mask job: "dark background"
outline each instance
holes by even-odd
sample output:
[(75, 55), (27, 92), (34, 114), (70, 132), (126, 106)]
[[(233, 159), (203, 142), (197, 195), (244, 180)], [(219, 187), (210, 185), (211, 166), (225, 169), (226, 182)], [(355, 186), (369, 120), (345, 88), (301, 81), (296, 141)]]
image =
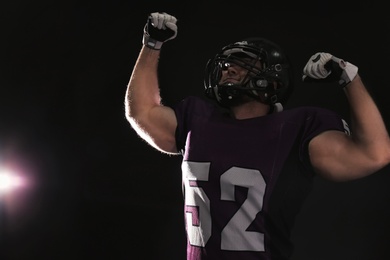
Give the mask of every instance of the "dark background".
[[(161, 93), (167, 106), (190, 94), (203, 96), (203, 71), (207, 60), (226, 44), (249, 36), (265, 36), (281, 44), (290, 55), (296, 70), (296, 90), (287, 106), (316, 105), (336, 110), (348, 120), (348, 107), (342, 90), (335, 85), (300, 83), (300, 73), (308, 58), (317, 51), (329, 52), (356, 65), (383, 113), (386, 124), (390, 123), (388, 74), (390, 18), (385, 13), (386, 8), (370, 0), (357, 3), (320, 1), (312, 1), (308, 3), (271, 1), (195, 1), (191, 2), (102, 0), (33, 1), (15, 0), (0, 3), (1, 42), (0, 46), (0, 164), (16, 169), (28, 180), (28, 185), (2, 199), (0, 211), (1, 260), (124, 259), (185, 259), (185, 241), (181, 193), (180, 158), (163, 155), (141, 141), (125, 120), (123, 103), (127, 82), (141, 46), (143, 27), (150, 12), (163, 11), (173, 14), (178, 18), (178, 34), (176, 39), (164, 44), (160, 62)], [(380, 260), (389, 259), (390, 228), (388, 203), (390, 198), (390, 167), (385, 168), (370, 177), (347, 183), (333, 183), (317, 178), (314, 189), (298, 217), (293, 237), (296, 248), (293, 260)]]

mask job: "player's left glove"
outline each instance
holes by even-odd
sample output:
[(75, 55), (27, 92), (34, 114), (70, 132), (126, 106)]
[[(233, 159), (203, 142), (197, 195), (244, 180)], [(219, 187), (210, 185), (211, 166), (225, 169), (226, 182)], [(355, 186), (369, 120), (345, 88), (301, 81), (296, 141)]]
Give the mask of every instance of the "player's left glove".
[(352, 64), (334, 56), (328, 53), (319, 52), (311, 56), (311, 57), (306, 64), (303, 70), (303, 75), (302, 80), (305, 81), (315, 80), (316, 81), (338, 81), (340, 86), (344, 87), (354, 79), (358, 72), (358, 67)]

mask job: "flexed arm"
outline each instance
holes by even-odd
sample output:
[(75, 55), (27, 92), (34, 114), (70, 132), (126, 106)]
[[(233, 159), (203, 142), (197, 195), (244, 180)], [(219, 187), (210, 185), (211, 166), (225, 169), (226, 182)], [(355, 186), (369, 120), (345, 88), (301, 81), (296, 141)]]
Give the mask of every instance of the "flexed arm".
[(380, 112), (372, 97), (367, 90), (358, 73), (358, 68), (354, 65), (330, 54), (321, 52), (312, 56), (304, 68), (304, 80), (308, 77), (319, 81), (332, 79), (337, 81), (343, 87), (350, 105), (351, 121), (351, 134), (350, 136), (338, 131), (327, 131), (312, 139), (309, 146), (310, 159), (315, 169), (321, 174), (333, 180), (348, 180), (355, 179), (369, 175), (379, 170), (390, 163), (390, 142), (389, 135)]
[(174, 111), (170, 108), (163, 105), (161, 101), (157, 70), (160, 53), (163, 43), (176, 37), (177, 31), (176, 18), (168, 14), (155, 12), (150, 15), (144, 28), (143, 45), (132, 72), (127, 89), (125, 99), (125, 108), (126, 118), (137, 133), (142, 138), (153, 147), (162, 152), (170, 154), (177, 154), (175, 139), (175, 133), (177, 122)]

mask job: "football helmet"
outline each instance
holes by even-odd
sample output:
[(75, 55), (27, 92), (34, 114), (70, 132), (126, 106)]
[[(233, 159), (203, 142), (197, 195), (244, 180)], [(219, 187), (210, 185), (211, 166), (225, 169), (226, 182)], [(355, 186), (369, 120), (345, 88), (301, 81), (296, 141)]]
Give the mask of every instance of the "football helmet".
[[(276, 44), (268, 39), (256, 37), (257, 38), (248, 38), (223, 47), (221, 51), (213, 58), (208, 60), (205, 70), (204, 84), (206, 96), (215, 99), (220, 105), (228, 107), (241, 102), (243, 96), (250, 96), (264, 103), (271, 105), (278, 103), (285, 104), (293, 89), (293, 79), (292, 68), (288, 58), (281, 48)], [(247, 70), (246, 77), (239, 83), (221, 83), (222, 72), (227, 69), (233, 64)]]

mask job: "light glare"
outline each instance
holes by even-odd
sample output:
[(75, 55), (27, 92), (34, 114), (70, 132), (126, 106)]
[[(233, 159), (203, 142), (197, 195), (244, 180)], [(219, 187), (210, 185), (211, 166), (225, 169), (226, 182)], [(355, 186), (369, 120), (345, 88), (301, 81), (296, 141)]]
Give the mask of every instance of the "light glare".
[(0, 193), (3, 193), (8, 192), (17, 187), (21, 185), (21, 183), (22, 183), (20, 178), (12, 173), (6, 170), (0, 170)]

